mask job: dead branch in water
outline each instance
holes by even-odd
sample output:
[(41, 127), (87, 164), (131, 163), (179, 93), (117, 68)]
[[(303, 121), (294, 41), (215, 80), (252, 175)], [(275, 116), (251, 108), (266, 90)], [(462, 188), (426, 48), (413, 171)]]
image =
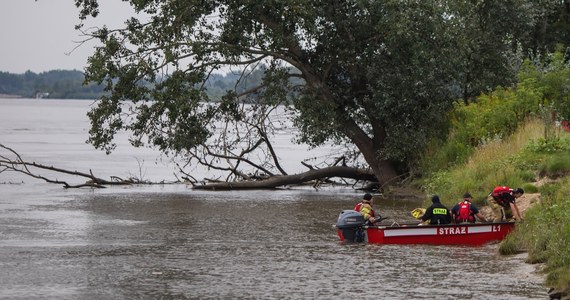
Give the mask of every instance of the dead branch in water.
[[(73, 171), (45, 165), (34, 162), (28, 162), (23, 159), (19, 153), (7, 146), (0, 144), (0, 149), (3, 149), (9, 152), (13, 157), (9, 157), (6, 155), (0, 153), (0, 173), (8, 171), (17, 172), (38, 179), (43, 180), (49, 183), (60, 184), (64, 186), (64, 188), (79, 188), (84, 187), (101, 188), (105, 188), (106, 185), (119, 185), (142, 184), (151, 184), (153, 183), (134, 178), (123, 179), (117, 176), (111, 176), (111, 180), (106, 180), (95, 176), (91, 170), (87, 173), (77, 171)], [(87, 178), (88, 180), (82, 184), (73, 185), (68, 183), (68, 182), (56, 179), (51, 179), (45, 176), (39, 174), (33, 169), (47, 170), (52, 172), (65, 174)]]

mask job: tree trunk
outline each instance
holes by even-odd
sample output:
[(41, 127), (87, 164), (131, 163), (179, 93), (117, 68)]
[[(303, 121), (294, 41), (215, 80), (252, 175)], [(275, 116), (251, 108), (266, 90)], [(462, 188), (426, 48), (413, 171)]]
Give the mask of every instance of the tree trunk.
[(394, 166), (390, 161), (379, 159), (374, 147), (369, 148), (361, 147), (360, 149), (365, 159), (371, 168), (377, 179), (379, 186), (383, 186), (392, 184), (396, 183), (394, 181), (399, 175), (396, 170)]
[(381, 158), (380, 152), (383, 148), (385, 137), (384, 129), (376, 124), (373, 125), (375, 134), (373, 138), (370, 138), (353, 120), (347, 120), (345, 123), (345, 134), (351, 139), (361, 152), (363, 156), (375, 175), (378, 182), (379, 186), (394, 184), (394, 180), (399, 176), (393, 164), (389, 161)]
[[(370, 122), (372, 126), (374, 136), (371, 138), (346, 112), (342, 107), (337, 107), (336, 114), (338, 123), (343, 125), (341, 130), (356, 146), (360, 150), (369, 166), (372, 170), (380, 186), (388, 185), (394, 183), (394, 179), (398, 177), (395, 167), (390, 161), (382, 159), (380, 153), (384, 146), (386, 135), (384, 127), (381, 124), (374, 116), (369, 116)], [(323, 76), (316, 76), (312, 69), (307, 65), (295, 65), (302, 71), (305, 81), (315, 89), (320, 95), (319, 99), (324, 102), (335, 105), (334, 96), (326, 87), (326, 84), (322, 80)]]
[(303, 173), (291, 175), (279, 175), (273, 176), (265, 180), (256, 181), (222, 182), (195, 186), (194, 189), (205, 190), (224, 190), (247, 189), (271, 189), (282, 186), (306, 183), (313, 180), (335, 177), (350, 178), (360, 180), (374, 180), (375, 176), (368, 170), (342, 166), (335, 166), (326, 168), (311, 170)]

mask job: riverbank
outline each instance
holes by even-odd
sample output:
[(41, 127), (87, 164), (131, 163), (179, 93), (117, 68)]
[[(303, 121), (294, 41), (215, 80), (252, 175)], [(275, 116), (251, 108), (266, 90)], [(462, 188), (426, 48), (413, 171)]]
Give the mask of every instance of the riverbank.
[[(544, 231), (532, 225), (535, 221), (533, 215), (542, 210), (540, 206), (545, 204), (541, 193), (526, 193), (515, 201), (521, 214), (526, 221), (517, 224), (517, 229), (502, 242), (497, 249), (499, 253), (523, 264), (516, 267), (522, 278), (532, 278), (539, 281), (545, 286), (551, 299), (555, 299), (570, 300), (570, 290), (565, 287), (566, 281), (552, 280), (552, 268), (549, 267), (545, 258), (536, 259), (536, 251), (526, 246), (528, 242), (529, 236), (540, 237), (550, 239), (548, 231)], [(389, 197), (394, 197), (400, 199), (418, 199), (423, 197), (425, 206), (430, 198), (420, 191), (409, 187), (395, 189), (390, 193)], [(494, 217), (493, 211), (489, 205), (478, 206), (481, 213), (488, 220), (492, 220)]]
[(469, 192), (473, 195), (473, 201), (481, 211), (485, 217), (490, 219), (493, 215), (486, 200), (488, 194), (495, 186), (504, 185), (515, 188), (522, 187), (526, 193), (517, 200), (517, 205), (524, 217), (524, 222), (518, 224), (516, 229), (500, 244), (499, 251), (503, 254), (514, 254), (523, 252), (527, 254), (526, 262), (544, 265), (539, 269), (545, 276), (545, 285), (556, 291), (567, 293), (570, 289), (570, 213), (570, 203), (568, 197), (570, 187), (570, 133), (554, 128), (557, 134), (545, 139), (545, 124), (539, 120), (529, 120), (512, 135), (507, 138), (488, 142), (476, 148), (466, 162), (456, 164), (452, 167), (428, 174), (415, 184), (428, 194), (438, 194), (445, 205), (451, 206), (460, 201), (462, 193)]
[(19, 95), (5, 94), (0, 93), (0, 99), (14, 99), (21, 98), (23, 97)]
[(570, 299), (570, 250), (568, 246), (570, 242), (570, 222), (569, 218), (570, 202), (567, 197), (570, 192), (570, 177), (566, 176), (555, 181), (551, 181), (546, 185), (540, 187), (541, 192), (539, 200), (531, 204), (524, 214), (525, 221), (519, 224), (516, 230), (501, 243), (499, 252), (503, 254), (519, 253), (524, 251), (527, 255), (526, 262), (539, 265), (541, 273), (545, 275), (545, 285), (551, 288), (549, 292), (552, 299)]

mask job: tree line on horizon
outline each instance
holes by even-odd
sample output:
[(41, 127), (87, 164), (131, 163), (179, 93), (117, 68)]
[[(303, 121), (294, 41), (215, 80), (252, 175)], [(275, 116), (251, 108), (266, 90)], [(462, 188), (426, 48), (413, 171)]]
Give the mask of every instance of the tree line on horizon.
[(30, 71), (21, 74), (17, 74), (5, 72), (0, 72), (0, 94), (3, 94), (25, 98), (34, 98), (39, 97), (43, 98), (66, 99), (95, 99), (100, 97), (105, 93), (103, 86), (92, 83), (84, 85), (84, 73), (77, 70), (53, 70), (45, 72), (37, 73)]
[[(38, 97), (56, 99), (98, 99), (107, 94), (104, 89), (104, 85), (91, 82), (85, 85), (85, 76), (82, 71), (74, 70), (51, 70), (45, 72), (35, 73), (31, 71), (27, 71), (23, 74), (19, 74), (0, 71), (0, 94), (15, 96), (23, 98), (34, 98)], [(239, 93), (247, 90), (259, 85), (263, 79), (264, 71), (260, 69), (252, 71), (247, 77), (243, 77), (240, 73), (212, 74), (206, 85), (208, 97), (215, 101), (220, 99), (225, 94), (227, 90), (234, 90)]]

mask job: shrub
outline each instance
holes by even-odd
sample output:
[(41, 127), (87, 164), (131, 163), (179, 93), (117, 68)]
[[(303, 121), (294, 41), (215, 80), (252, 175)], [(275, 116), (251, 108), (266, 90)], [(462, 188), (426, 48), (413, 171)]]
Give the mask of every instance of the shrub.
[(558, 177), (562, 176), (570, 171), (570, 153), (565, 152), (550, 157), (544, 161), (540, 167), (540, 171), (541, 175), (551, 177)]
[(537, 193), (539, 188), (532, 184), (523, 184), (522, 188), (524, 189), (525, 193)]
[(500, 254), (505, 255), (509, 255), (516, 254), (521, 252), (521, 249), (519, 249), (519, 244), (515, 236), (511, 234), (512, 235), (509, 235), (503, 240), (499, 246), (498, 250)]

